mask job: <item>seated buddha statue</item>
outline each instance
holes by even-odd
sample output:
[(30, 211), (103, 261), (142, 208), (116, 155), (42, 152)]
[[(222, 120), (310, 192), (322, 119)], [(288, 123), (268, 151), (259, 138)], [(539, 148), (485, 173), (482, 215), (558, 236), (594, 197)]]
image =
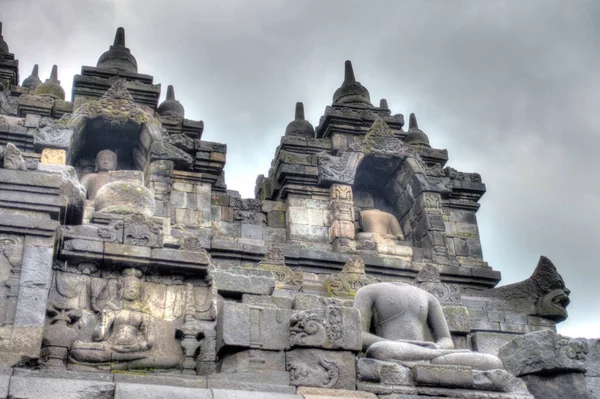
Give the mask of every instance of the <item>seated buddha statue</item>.
[(477, 370), (504, 369), (501, 360), (496, 356), (459, 349), (455, 349), (441, 305), (435, 297), (422, 289), (405, 283), (393, 282), (383, 282), (369, 285), (359, 289), (356, 294), (353, 306), (360, 310), (363, 348), (366, 357), (384, 361), (411, 362), (421, 362), (425, 361), (435, 364), (469, 366)]
[(366, 249), (377, 249), (377, 251), (385, 254), (410, 256), (412, 252), (408, 246), (404, 246), (398, 245), (398, 241), (404, 240), (404, 236), (398, 221), (394, 215), (377, 209), (369, 209), (360, 211), (360, 225), (363, 231), (356, 235), (357, 240), (364, 243), (362, 246)]
[(126, 369), (154, 368), (163, 369), (176, 368), (181, 362), (181, 352), (157, 351), (160, 341), (156, 327), (152, 316), (139, 310), (140, 306), (135, 302), (140, 298), (142, 283), (140, 278), (142, 274), (140, 270), (131, 268), (122, 271), (121, 296), (120, 300), (109, 302), (100, 313), (92, 338), (94, 342), (74, 341), (71, 353), (71, 357), (75, 364), (84, 365), (101, 368), (109, 365), (111, 370)]
[(81, 180), (82, 185), (87, 189), (87, 198), (90, 200), (94, 200), (99, 189), (109, 182), (109, 178), (108, 171), (115, 171), (117, 166), (117, 156), (115, 152), (105, 149), (97, 153), (95, 161), (95, 173), (90, 173), (84, 176)]

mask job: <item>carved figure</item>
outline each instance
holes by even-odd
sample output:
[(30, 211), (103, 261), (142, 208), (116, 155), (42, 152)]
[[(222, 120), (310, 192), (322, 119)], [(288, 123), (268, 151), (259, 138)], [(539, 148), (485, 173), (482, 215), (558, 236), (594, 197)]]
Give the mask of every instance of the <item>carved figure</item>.
[(400, 240), (404, 240), (404, 236), (396, 217), (386, 212), (376, 209), (368, 209), (360, 212), (361, 220), (361, 226), (364, 232), (376, 234), (385, 239)]
[(140, 299), (142, 284), (141, 278), (142, 272), (137, 269), (130, 268), (122, 271), (121, 300), (109, 301), (99, 315), (99, 319), (92, 337), (93, 342), (74, 341), (71, 357), (78, 363), (93, 366), (99, 366), (110, 363), (110, 369), (155, 368), (165, 369), (177, 367), (181, 360), (181, 352), (173, 353), (158, 351), (159, 339), (153, 318), (148, 314), (139, 310), (140, 306), (135, 302)]
[(109, 178), (108, 171), (115, 171), (117, 166), (117, 154), (110, 150), (107, 149), (97, 152), (95, 163), (96, 166), (95, 173), (91, 173), (84, 176), (81, 181), (82, 185), (87, 189), (87, 199), (94, 200), (99, 189), (109, 182)]
[(360, 222), (363, 232), (357, 234), (356, 237), (359, 242), (359, 249), (375, 249), (381, 253), (400, 256), (412, 256), (412, 250), (407, 246), (398, 245), (398, 240), (404, 240), (404, 236), (398, 221), (395, 216), (386, 212), (376, 209), (368, 209), (360, 212)]
[(363, 347), (366, 357), (386, 361), (412, 362), (421, 361), (429, 361), (434, 364), (469, 366), (479, 370), (503, 369), (502, 363), (496, 356), (468, 351), (455, 349), (441, 305), (434, 296), (419, 288), (405, 283), (380, 283), (369, 285), (358, 290), (354, 300), (354, 307), (360, 309)]
[(570, 290), (566, 287), (563, 279), (550, 259), (542, 255), (531, 277), (521, 282), (492, 289), (486, 292), (512, 302), (530, 314), (558, 321), (562, 321), (566, 319), (568, 315), (566, 308), (570, 302), (569, 296)]

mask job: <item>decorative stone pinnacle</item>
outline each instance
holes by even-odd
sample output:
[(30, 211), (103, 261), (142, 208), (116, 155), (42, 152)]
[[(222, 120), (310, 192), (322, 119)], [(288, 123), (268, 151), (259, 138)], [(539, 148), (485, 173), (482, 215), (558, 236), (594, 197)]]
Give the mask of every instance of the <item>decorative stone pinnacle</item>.
[(346, 60), (345, 63), (345, 75), (344, 82), (356, 82), (352, 64), (350, 60)]
[(174, 89), (173, 85), (168, 85), (166, 97), (166, 100), (170, 101), (174, 101), (175, 99)]
[(31, 74), (31, 76), (35, 77), (39, 77), (38, 75), (39, 71), (39, 67), (38, 64), (35, 64), (33, 67)]
[(295, 115), (295, 119), (298, 120), (305, 120), (305, 116), (303, 103), (301, 102), (297, 102), (296, 104)]
[(53, 65), (50, 76), (50, 80), (57, 81), (58, 81), (57, 66), (58, 65)]
[(409, 129), (419, 129), (416, 117), (414, 113), (411, 113), (409, 117)]
[(0, 22), (0, 53), (9, 53), (9, 51), (8, 44), (3, 40), (2, 31), (2, 22)]
[(386, 99), (384, 98), (383, 97), (380, 101), (379, 109), (380, 108), (385, 109), (389, 109), (388, 103)]
[(113, 45), (116, 46), (121, 47), (125, 47), (125, 31), (123, 27), (119, 27), (116, 32), (114, 41)]

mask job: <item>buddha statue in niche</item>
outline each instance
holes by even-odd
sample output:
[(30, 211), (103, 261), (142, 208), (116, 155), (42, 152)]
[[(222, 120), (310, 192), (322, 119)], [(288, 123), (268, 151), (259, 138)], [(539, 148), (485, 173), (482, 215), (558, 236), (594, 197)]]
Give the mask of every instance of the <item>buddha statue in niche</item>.
[(169, 350), (166, 337), (159, 337), (160, 333), (152, 316), (140, 310), (144, 307), (139, 301), (141, 296), (142, 284), (142, 272), (136, 268), (123, 269), (120, 290), (120, 299), (109, 301), (101, 311), (92, 338), (93, 342), (75, 341), (71, 353), (71, 358), (75, 364), (103, 369), (108, 367), (112, 370), (142, 369), (149, 368), (164, 369), (177, 368), (181, 361), (181, 350)]
[(355, 236), (360, 243), (363, 249), (375, 249), (379, 252), (385, 254), (404, 256), (411, 256), (412, 252), (408, 246), (402, 246), (397, 242), (404, 240), (404, 236), (398, 221), (395, 216), (389, 213), (374, 208), (360, 211), (360, 224), (362, 231)]
[(354, 299), (353, 306), (360, 310), (363, 348), (366, 357), (384, 361), (394, 361), (407, 363), (428, 361), (432, 364), (466, 366), (479, 370), (504, 369), (501, 360), (496, 356), (459, 349), (455, 349), (441, 305), (435, 297), (422, 289), (405, 283), (393, 282), (387, 282), (368, 285), (358, 290)]
[(90, 173), (84, 176), (81, 180), (82, 185), (87, 189), (87, 198), (90, 200), (94, 200), (99, 189), (110, 181), (108, 172), (116, 170), (117, 164), (117, 156), (115, 152), (105, 149), (97, 153), (95, 161), (95, 173)]

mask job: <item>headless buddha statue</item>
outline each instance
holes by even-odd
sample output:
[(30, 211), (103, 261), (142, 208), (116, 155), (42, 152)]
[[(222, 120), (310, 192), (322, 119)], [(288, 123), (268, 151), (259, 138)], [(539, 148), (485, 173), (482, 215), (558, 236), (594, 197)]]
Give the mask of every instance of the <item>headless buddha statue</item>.
[(405, 283), (377, 283), (363, 287), (357, 291), (354, 301), (354, 307), (360, 309), (363, 347), (366, 357), (386, 361), (415, 362), (429, 361), (433, 364), (468, 366), (478, 370), (503, 369), (503, 364), (496, 356), (459, 349), (455, 349), (441, 305), (434, 296), (419, 288)]
[(360, 212), (362, 228), (364, 232), (373, 233), (379, 235), (381, 238), (395, 240), (403, 240), (404, 236), (396, 217), (389, 213), (376, 209), (368, 209)]
[(102, 368), (102, 366), (110, 364), (110, 370), (121, 369), (158, 368), (165, 369), (177, 367), (182, 359), (178, 352), (171, 355), (154, 353), (156, 348), (159, 343), (152, 317), (148, 314), (134, 309), (138, 307), (135, 302), (140, 298), (142, 283), (140, 279), (141, 271), (137, 269), (125, 269), (122, 273), (121, 299), (108, 303), (100, 313), (98, 322), (92, 336), (93, 342), (75, 341), (70, 355), (76, 364)]
[(399, 245), (398, 241), (404, 240), (404, 236), (401, 228), (395, 216), (389, 213), (376, 209), (368, 209), (360, 212), (360, 224), (363, 231), (356, 235), (357, 240), (363, 243), (362, 247), (365, 249), (377, 249), (378, 252), (385, 254), (404, 256), (409, 256), (413, 253), (408, 246)]
[(82, 185), (87, 189), (87, 198), (90, 200), (94, 200), (99, 189), (109, 182), (109, 178), (108, 171), (115, 171), (117, 166), (117, 154), (110, 150), (106, 149), (97, 153), (95, 161), (95, 173), (90, 173), (84, 176), (81, 180)]

